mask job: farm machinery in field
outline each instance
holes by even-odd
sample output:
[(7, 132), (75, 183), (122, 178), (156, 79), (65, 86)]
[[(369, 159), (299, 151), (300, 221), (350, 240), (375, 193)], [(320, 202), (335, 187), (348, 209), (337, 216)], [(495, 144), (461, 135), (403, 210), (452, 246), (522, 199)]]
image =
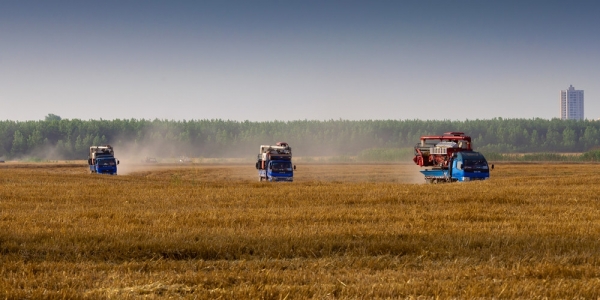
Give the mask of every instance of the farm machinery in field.
[(419, 143), (414, 148), (414, 163), (422, 167), (429, 167), (427, 169), (420, 171), (425, 177), (425, 180), (429, 183), (481, 180), (488, 179), (490, 168), (484, 156), (479, 152), (473, 151), (472, 146), (471, 137), (461, 132), (447, 132), (440, 136), (422, 136)]
[(117, 165), (119, 164), (119, 160), (114, 157), (114, 150), (112, 146), (108, 145), (104, 145), (102, 146), (91, 146), (89, 153), (88, 162), (90, 173), (117, 175)]
[(256, 168), (258, 171), (259, 181), (282, 181), (293, 182), (293, 175), (295, 168), (292, 164), (292, 153), (291, 148), (286, 142), (279, 142), (274, 145), (261, 145), (259, 151), (256, 164)]

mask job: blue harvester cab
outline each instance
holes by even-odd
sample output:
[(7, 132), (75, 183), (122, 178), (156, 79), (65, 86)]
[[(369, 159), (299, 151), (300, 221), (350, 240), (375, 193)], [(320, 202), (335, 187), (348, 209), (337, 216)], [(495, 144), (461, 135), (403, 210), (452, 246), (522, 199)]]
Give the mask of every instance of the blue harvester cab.
[(457, 152), (455, 156), (452, 160), (451, 168), (449, 168), (451, 178), (460, 181), (483, 180), (489, 178), (489, 172), (490, 170), (487, 162), (485, 158), (481, 153), (473, 151), (464, 151), (460, 152)]

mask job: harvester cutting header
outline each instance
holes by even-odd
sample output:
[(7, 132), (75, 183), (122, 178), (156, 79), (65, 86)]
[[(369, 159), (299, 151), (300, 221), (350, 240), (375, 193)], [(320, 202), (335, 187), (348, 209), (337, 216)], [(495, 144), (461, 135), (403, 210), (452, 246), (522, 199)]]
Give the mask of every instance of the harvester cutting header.
[(432, 183), (443, 182), (481, 180), (489, 178), (489, 169), (488, 164), (484, 156), (480, 152), (473, 151), (470, 137), (461, 132), (447, 132), (440, 136), (421, 136), (420, 143), (415, 146), (415, 156), (413, 160), (416, 164), (422, 167), (431, 167), (433, 168), (421, 171), (427, 181)]

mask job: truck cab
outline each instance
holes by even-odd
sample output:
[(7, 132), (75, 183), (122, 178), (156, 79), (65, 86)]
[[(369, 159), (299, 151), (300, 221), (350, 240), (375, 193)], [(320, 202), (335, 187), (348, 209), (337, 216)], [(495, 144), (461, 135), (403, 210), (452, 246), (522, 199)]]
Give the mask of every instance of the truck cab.
[(262, 181), (264, 180), (269, 181), (284, 181), (293, 182), (293, 167), (291, 161), (279, 160), (272, 160), (267, 163), (266, 168), (263, 169), (259, 169), (259, 180)]
[(90, 172), (92, 173), (105, 174), (116, 175), (117, 173), (117, 166), (119, 163), (119, 161), (113, 157), (101, 157), (101, 156), (96, 158), (94, 162), (90, 165)]
[(480, 152), (470, 151), (464, 151), (462, 152), (458, 152), (453, 156), (450, 171), (450, 176), (453, 180), (460, 181), (483, 180), (489, 178), (489, 173), (490, 169), (486, 159)]

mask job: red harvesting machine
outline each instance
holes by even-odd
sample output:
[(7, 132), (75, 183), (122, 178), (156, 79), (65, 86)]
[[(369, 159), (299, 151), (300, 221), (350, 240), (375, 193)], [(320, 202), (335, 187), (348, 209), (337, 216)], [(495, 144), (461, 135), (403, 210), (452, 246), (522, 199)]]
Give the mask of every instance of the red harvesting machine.
[(422, 136), (420, 139), (420, 143), (415, 146), (414, 151), (415, 156), (413, 160), (416, 164), (422, 167), (431, 166), (436, 167), (447, 168), (449, 160), (453, 155), (455, 153), (462, 151), (472, 151), (471, 137), (461, 132), (447, 132), (440, 136)]

